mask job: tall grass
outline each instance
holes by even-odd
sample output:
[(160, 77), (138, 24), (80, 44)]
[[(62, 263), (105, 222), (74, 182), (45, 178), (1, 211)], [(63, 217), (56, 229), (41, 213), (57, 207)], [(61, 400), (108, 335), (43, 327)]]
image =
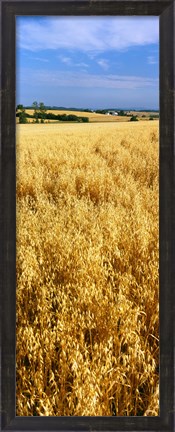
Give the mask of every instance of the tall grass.
[(158, 267), (158, 124), (154, 121), (150, 123), (109, 124), (48, 125), (17, 126), (17, 333), (17, 350), (16, 354), (17, 368), (17, 416), (138, 416), (159, 414), (158, 372), (159, 362), (159, 328), (158, 305), (159, 290)]

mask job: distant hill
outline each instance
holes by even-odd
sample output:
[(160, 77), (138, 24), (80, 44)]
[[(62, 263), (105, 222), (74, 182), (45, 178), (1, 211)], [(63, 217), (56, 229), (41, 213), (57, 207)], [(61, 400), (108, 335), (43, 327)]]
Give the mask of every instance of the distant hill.
[[(50, 110), (65, 111), (69, 111), (90, 112), (97, 111), (98, 109), (99, 108), (94, 109), (88, 108), (83, 108), (69, 107), (57, 106), (53, 106), (45, 105), (46, 110)], [(144, 109), (129, 108), (111, 107), (106, 107), (108, 108), (101, 109), (98, 110), (108, 111), (122, 111), (129, 112), (133, 111), (138, 112), (148, 112), (154, 113), (152, 112), (158, 113), (159, 111), (160, 110), (152, 109), (148, 109), (142, 108)], [(33, 106), (25, 106), (25, 109), (33, 109)]]
[[(56, 106), (52, 106), (44, 105), (46, 109), (46, 110), (50, 110), (54, 111), (52, 110), (61, 111), (84, 111), (84, 109), (80, 108), (81, 109), (72, 107), (68, 108), (70, 107)], [(25, 106), (25, 109), (33, 109), (33, 108), (32, 104), (31, 106)], [(89, 111), (91, 111), (90, 109)]]

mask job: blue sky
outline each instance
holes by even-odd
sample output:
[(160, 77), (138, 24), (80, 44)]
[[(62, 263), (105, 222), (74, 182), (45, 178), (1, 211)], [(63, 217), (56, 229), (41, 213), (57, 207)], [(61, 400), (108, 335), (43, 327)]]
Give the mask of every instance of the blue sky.
[(34, 17), (16, 17), (16, 85), (17, 93), (16, 102), (25, 105), (31, 105), (34, 101), (43, 102), (48, 105), (83, 108), (138, 108), (158, 109), (159, 105), (159, 17), (153, 17)]

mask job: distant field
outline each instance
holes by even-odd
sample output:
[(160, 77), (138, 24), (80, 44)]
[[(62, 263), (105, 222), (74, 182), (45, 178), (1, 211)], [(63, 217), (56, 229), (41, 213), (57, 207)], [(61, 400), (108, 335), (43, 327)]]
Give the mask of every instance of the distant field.
[(17, 252), (16, 256), (17, 286), (16, 365), (17, 386), (16, 403), (18, 416), (159, 416), (159, 226), (159, 156), (158, 121), (129, 123), (94, 123), (17, 125), (17, 190)]
[[(159, 113), (157, 112), (146, 112), (142, 111), (144, 112), (136, 111), (131, 111), (127, 114), (135, 115), (138, 116), (139, 120), (149, 120), (150, 117), (155, 117), (159, 116)], [(143, 117), (144, 116), (146, 117)]]
[[(66, 115), (73, 114), (82, 117), (87, 117), (89, 118), (89, 122), (128, 122), (131, 118), (127, 116), (116, 116), (86, 112), (77, 111), (59, 110), (47, 110), (47, 113), (54, 113), (55, 115), (62, 114), (68, 114)], [(155, 116), (155, 113), (140, 112), (136, 112), (132, 111), (130, 115), (138, 115), (139, 120), (148, 120), (150, 116), (151, 115)], [(46, 123), (51, 123), (58, 122), (58, 120), (45, 120)], [(25, 111), (29, 114), (33, 114), (33, 110), (27, 110)], [(33, 122), (33, 119), (28, 119), (29, 122)], [(147, 117), (142, 118), (142, 115), (144, 115)]]
[[(55, 115), (62, 114), (68, 114), (66, 115), (73, 114), (82, 117), (88, 117), (90, 122), (108, 122), (127, 121), (129, 120), (128, 117), (118, 116), (108, 116), (103, 114), (99, 114), (86, 112), (77, 111), (59, 110), (47, 110), (47, 113), (54, 113)], [(26, 110), (27, 113), (32, 114), (33, 114), (33, 110)], [(55, 122), (55, 120), (52, 121), (48, 120), (44, 121), (47, 122)]]

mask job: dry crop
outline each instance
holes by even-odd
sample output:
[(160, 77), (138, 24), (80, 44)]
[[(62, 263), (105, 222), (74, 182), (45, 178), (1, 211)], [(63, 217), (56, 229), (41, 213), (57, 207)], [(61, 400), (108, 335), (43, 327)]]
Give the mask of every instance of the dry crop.
[(159, 303), (158, 250), (158, 123), (153, 121), (149, 123), (112, 123), (102, 125), (94, 124), (17, 125), (17, 342), (16, 355), (17, 367), (17, 416), (140, 416), (159, 415), (159, 326), (158, 307)]

